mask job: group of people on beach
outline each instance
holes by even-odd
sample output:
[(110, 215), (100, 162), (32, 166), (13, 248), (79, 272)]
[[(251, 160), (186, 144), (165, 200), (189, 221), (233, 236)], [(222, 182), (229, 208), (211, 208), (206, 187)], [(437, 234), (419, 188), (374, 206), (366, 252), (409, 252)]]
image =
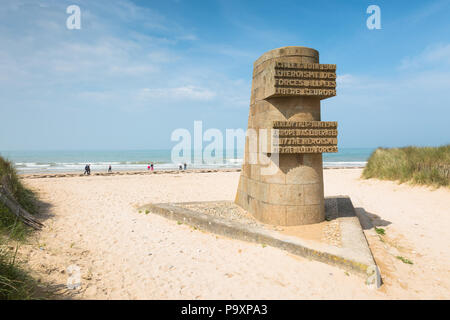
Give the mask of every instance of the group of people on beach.
[[(90, 164), (86, 164), (85, 168), (84, 175), (90, 175), (91, 171)], [(186, 163), (182, 164), (180, 162), (179, 166), (179, 170), (185, 170), (187, 169), (187, 165)], [(152, 161), (147, 167), (148, 171), (154, 171), (154, 165)], [(110, 164), (108, 168), (108, 173), (112, 173), (112, 167)]]
[(182, 164), (180, 162), (179, 166), (179, 170), (186, 170), (187, 168), (187, 164), (186, 163)]
[[(91, 171), (90, 164), (86, 164), (85, 167), (84, 175), (90, 175)], [(110, 164), (108, 168), (108, 173), (112, 173), (112, 167)]]

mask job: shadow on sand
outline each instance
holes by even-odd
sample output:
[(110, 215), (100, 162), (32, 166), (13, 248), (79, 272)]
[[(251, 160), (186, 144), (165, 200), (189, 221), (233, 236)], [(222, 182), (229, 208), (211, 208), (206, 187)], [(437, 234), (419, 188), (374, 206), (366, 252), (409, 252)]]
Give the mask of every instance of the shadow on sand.
[(361, 225), (364, 230), (368, 230), (377, 227), (387, 226), (391, 224), (391, 222), (383, 219), (379, 216), (375, 214), (367, 212), (364, 208), (358, 207), (356, 207), (355, 210), (358, 217), (360, 221)]
[[(391, 222), (383, 219), (379, 216), (375, 214), (368, 212), (363, 208), (359, 207), (354, 207), (351, 201), (350, 197), (341, 195), (339, 196), (325, 197), (325, 205), (326, 219), (330, 221), (337, 218), (357, 216), (364, 231), (371, 229), (375, 227), (387, 226), (391, 224)], [(336, 210), (336, 204), (339, 208), (339, 212)]]

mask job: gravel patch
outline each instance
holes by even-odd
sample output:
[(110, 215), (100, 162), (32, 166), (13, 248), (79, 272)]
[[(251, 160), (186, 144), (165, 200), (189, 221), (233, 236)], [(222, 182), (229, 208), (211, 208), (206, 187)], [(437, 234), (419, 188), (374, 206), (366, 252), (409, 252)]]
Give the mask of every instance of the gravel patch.
[[(260, 228), (282, 232), (292, 227), (275, 226), (262, 223), (257, 220), (249, 213), (231, 201), (218, 201), (216, 202), (205, 202), (183, 203), (173, 203), (173, 205), (194, 211), (228, 220), (234, 222), (257, 228)], [(319, 241), (334, 246), (341, 247), (341, 239), (340, 226), (337, 211), (337, 206), (333, 203), (327, 203), (326, 206), (327, 216), (326, 214), (327, 220), (319, 224), (320, 228), (314, 225), (314, 230), (318, 230), (321, 234), (317, 237)], [(300, 226), (306, 233), (310, 233), (307, 226)]]

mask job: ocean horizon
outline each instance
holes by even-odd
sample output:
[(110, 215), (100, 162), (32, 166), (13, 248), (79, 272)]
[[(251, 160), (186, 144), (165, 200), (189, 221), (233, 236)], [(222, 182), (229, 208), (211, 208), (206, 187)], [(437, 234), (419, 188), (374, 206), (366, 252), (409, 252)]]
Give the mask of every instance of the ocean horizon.
[[(75, 172), (83, 172), (86, 164), (90, 164), (92, 172), (106, 172), (111, 164), (113, 171), (133, 171), (146, 170), (148, 165), (153, 162), (155, 170), (165, 170), (178, 169), (179, 163), (172, 162), (171, 157), (171, 149), (154, 149), (152, 150), (103, 150), (99, 151), (91, 150), (27, 151), (0, 151), (0, 155), (13, 162), (15, 167), (20, 174), (35, 173), (52, 173)], [(368, 159), (375, 148), (340, 148), (338, 153), (323, 153), (323, 164), (324, 168), (331, 167), (364, 167)], [(241, 168), (243, 160), (243, 151), (235, 150), (231, 152), (224, 151), (224, 159), (215, 163), (194, 163), (193, 160), (187, 162), (188, 169), (196, 169), (209, 168), (213, 169), (228, 168)]]

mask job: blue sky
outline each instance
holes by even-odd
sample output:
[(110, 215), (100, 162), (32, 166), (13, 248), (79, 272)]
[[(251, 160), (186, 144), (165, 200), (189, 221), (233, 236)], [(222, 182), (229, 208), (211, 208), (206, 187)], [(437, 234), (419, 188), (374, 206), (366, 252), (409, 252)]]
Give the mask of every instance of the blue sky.
[[(203, 128), (246, 128), (248, 115), (253, 62), (263, 53), (274, 48), (291, 45), (307, 46), (319, 50), (321, 63), (337, 63), (337, 96), (322, 101), (322, 119), (339, 122), (339, 147), (363, 147), (419, 145), (437, 145), (450, 143), (450, 1), (232, 1), (194, 1), (180, 0), (150, 1), (2, 0), (0, 9), (0, 150), (147, 149), (171, 148), (175, 143), (170, 141), (171, 132), (178, 127), (192, 130), (194, 120), (203, 120)], [(73, 4), (81, 7), (81, 30), (67, 30), (66, 25), (66, 7)], [(373, 3), (381, 8), (381, 30), (369, 30), (366, 26), (366, 8)]]

